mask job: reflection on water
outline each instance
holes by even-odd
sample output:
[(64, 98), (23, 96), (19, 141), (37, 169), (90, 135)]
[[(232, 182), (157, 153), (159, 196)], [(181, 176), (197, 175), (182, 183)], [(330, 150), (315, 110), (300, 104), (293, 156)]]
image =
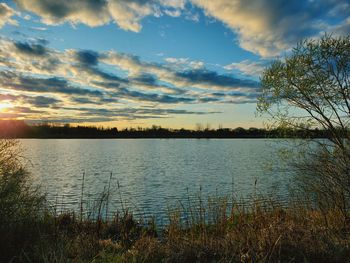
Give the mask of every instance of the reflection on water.
[(120, 195), (128, 207), (137, 212), (145, 215), (154, 214), (161, 217), (166, 213), (168, 206), (179, 200), (187, 200), (188, 195), (198, 194), (200, 187), (202, 196), (215, 195), (231, 195), (233, 191), (237, 196), (246, 196), (254, 192), (284, 195), (290, 175), (280, 167), (278, 153), (280, 146), (279, 140), (249, 139), (220, 140), (190, 139), (121, 139), (117, 140), (55, 139), (45, 140), (37, 139), (21, 140), (24, 150), (24, 155), (29, 160), (28, 167), (36, 180), (48, 194), (49, 200), (70, 209), (78, 209), (80, 204), (83, 172), (85, 175), (85, 198), (91, 200), (97, 197), (107, 186), (112, 172), (110, 210), (120, 207)]

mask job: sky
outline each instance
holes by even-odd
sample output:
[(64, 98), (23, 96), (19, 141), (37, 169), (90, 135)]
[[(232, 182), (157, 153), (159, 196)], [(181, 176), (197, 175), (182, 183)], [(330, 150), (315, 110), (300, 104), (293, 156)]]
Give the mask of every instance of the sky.
[(199, 123), (212, 128), (263, 127), (266, 117), (256, 115), (256, 103), (260, 93), (259, 79), (262, 72), (274, 59), (283, 58), (301, 40), (307, 38), (318, 38), (326, 32), (336, 35), (348, 35), (350, 31), (350, 0), (147, 0), (15, 0), (0, 2), (0, 118), (24, 120), (31, 123), (64, 123), (115, 127), (147, 127), (154, 125), (170, 128), (194, 128)]

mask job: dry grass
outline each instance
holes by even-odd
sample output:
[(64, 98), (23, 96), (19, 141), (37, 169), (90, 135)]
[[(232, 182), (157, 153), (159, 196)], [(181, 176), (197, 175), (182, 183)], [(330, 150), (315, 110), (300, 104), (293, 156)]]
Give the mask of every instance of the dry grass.
[[(328, 211), (327, 213), (303, 207), (284, 208), (276, 206), (272, 207), (257, 201), (249, 206), (231, 206), (229, 213), (220, 213), (228, 207), (228, 203), (222, 199), (214, 206), (202, 208), (203, 212), (199, 212), (198, 206), (191, 209), (204, 217), (194, 215), (192, 222), (181, 217), (189, 210), (176, 211), (170, 215), (170, 222), (166, 227), (156, 231), (154, 225), (136, 221), (130, 213), (116, 216), (113, 220), (105, 221), (78, 220), (73, 214), (64, 214), (56, 218), (55, 227), (57, 235), (55, 240), (56, 244), (37, 251), (35, 262), (193, 262), (350, 262), (350, 226), (340, 211)], [(208, 215), (215, 215), (216, 221)], [(218, 215), (214, 213), (221, 211)]]
[[(146, 222), (138, 221), (127, 211), (108, 220), (81, 218), (74, 213), (66, 213), (58, 215), (47, 213), (36, 218), (30, 217), (25, 224), (13, 222), (7, 226), (7, 230), (2, 227), (8, 242), (2, 237), (0, 262), (74, 262), (350, 262), (350, 225), (342, 211), (332, 210), (327, 212), (300, 206), (283, 207), (269, 202), (260, 202), (256, 200), (250, 205), (230, 205), (226, 199), (220, 199), (215, 202), (211, 199), (206, 205), (181, 208), (169, 214), (169, 224), (163, 228), (157, 229), (154, 221)], [(20, 242), (21, 239), (32, 242), (31, 244)], [(7, 251), (3, 248), (13, 248)], [(20, 231), (13, 231), (19, 227)]]

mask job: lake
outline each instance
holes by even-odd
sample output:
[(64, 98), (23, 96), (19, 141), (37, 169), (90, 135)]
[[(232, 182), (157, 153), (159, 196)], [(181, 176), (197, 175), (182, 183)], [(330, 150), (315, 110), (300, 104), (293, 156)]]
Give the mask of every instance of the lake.
[(79, 209), (82, 195), (82, 181), (84, 173), (84, 205), (92, 207), (93, 200), (97, 199), (104, 190), (108, 188), (110, 177), (110, 210), (114, 211), (122, 206), (128, 207), (137, 214), (148, 216), (152, 214), (162, 219), (168, 211), (168, 207), (198, 195), (206, 196), (216, 196), (235, 195), (241, 197), (246, 197), (253, 194), (264, 194), (277, 195), (283, 197), (287, 195), (287, 188), (291, 176), (280, 160), (279, 149), (285, 146), (286, 140), (272, 139), (97, 139), (26, 139), (21, 141), (27, 167), (32, 173), (34, 179), (48, 195), (49, 201), (62, 209)]

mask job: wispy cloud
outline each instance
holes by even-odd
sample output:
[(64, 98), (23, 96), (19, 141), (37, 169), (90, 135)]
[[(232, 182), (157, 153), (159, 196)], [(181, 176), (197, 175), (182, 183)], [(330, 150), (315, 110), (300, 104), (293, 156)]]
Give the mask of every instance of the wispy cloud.
[(4, 3), (0, 3), (0, 28), (7, 24), (7, 23), (16, 25), (17, 23), (17, 21), (11, 18), (17, 13), (13, 9), (6, 4)]
[(259, 77), (270, 62), (271, 61), (265, 60), (256, 61), (246, 60), (242, 60), (244, 61), (232, 63), (224, 66), (223, 68), (228, 71), (232, 71), (236, 70), (240, 72), (244, 75), (245, 75), (253, 77)]
[(202, 61), (195, 61), (191, 60), (188, 58), (178, 58), (168, 57), (170, 58), (165, 58), (165, 61), (169, 63), (170, 65), (179, 70), (194, 69), (199, 69), (204, 67), (204, 62)]

